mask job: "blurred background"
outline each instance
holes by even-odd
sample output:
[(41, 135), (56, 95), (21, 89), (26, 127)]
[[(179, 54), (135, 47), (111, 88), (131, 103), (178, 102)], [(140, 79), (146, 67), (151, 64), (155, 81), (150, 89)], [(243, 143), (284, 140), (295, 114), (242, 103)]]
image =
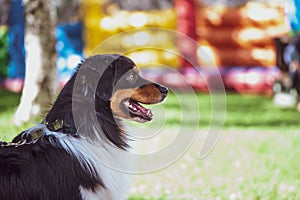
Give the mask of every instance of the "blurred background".
[[(58, 85), (63, 86), (81, 60), (94, 53), (99, 44), (106, 44), (109, 39), (109, 45), (101, 46), (103, 52), (109, 53), (122, 52), (136, 62), (145, 77), (163, 84), (181, 93), (180, 99), (185, 99), (186, 104), (179, 104), (177, 95), (171, 92), (163, 106), (165, 115), (158, 114), (146, 132), (150, 132), (163, 122), (165, 136), (149, 146), (163, 146), (173, 134), (182, 121), (180, 117), (183, 109), (188, 113), (198, 108), (201, 115), (197, 132), (200, 138), (180, 160), (170, 167), (159, 172), (135, 177), (130, 199), (300, 199), (300, 171), (297, 159), (300, 155), (300, 137), (299, 133), (300, 113), (299, 95), (300, 91), (300, 2), (296, 0), (62, 0), (47, 2), (52, 4), (56, 16), (54, 24), (55, 48), (56, 55), (55, 64)], [(31, 8), (25, 5), (35, 5), (38, 0), (0, 0), (0, 139), (8, 141), (25, 128), (32, 126), (32, 122), (40, 121), (41, 115), (20, 126), (15, 126), (11, 122), (20, 100), (26, 72), (25, 26), (30, 23), (34, 24), (27, 15)], [(226, 91), (226, 116), (221, 139), (211, 154), (201, 161), (196, 157), (211, 121), (212, 105), (207, 83), (215, 79), (216, 67), (221, 75)], [(185, 78), (196, 93), (187, 92), (181, 83), (179, 76)], [(199, 107), (188, 103), (191, 98), (196, 98)], [(196, 120), (189, 118), (184, 126), (189, 127)], [(173, 30), (188, 36), (186, 37), (175, 37)], [(148, 149), (149, 144), (139, 148)]]
[[(231, 0), (215, 0), (211, 1), (199, 0), (173, 0), (149, 1), (145, 0), (135, 1), (91, 0), (76, 0), (72, 1), (58, 1), (55, 6), (57, 13), (57, 19), (55, 31), (57, 59), (57, 69), (59, 81), (63, 83), (67, 80), (79, 61), (105, 40), (119, 33), (124, 33), (104, 49), (108, 52), (124, 52), (143, 68), (155, 67), (153, 63), (171, 67), (183, 73), (192, 71), (187, 69), (193, 65), (202, 69), (203, 75), (211, 67), (217, 66), (221, 72), (227, 89), (239, 92), (271, 94), (275, 79), (279, 77), (278, 58), (274, 39), (293, 34), (300, 30), (299, 19), (299, 2), (292, 0)], [(20, 92), (25, 73), (24, 29), (25, 25), (24, 16), (24, 8), (21, 0), (14, 0), (4, 9), (6, 0), (2, 0), (0, 39), (0, 57), (1, 61), (0, 74), (2, 80), (8, 77), (8, 88)], [(198, 42), (199, 46), (191, 45), (183, 38), (176, 38), (163, 32), (142, 29), (142, 28), (153, 27), (169, 29), (185, 34), (189, 37)], [(196, 89), (205, 90), (205, 81), (190, 81)], [(143, 48), (149, 46), (158, 46), (161, 50)], [(174, 53), (169, 52), (176, 52), (189, 59), (183, 59)], [(141, 29), (141, 31), (127, 32), (135, 29)], [(162, 75), (163, 71), (157, 74)]]

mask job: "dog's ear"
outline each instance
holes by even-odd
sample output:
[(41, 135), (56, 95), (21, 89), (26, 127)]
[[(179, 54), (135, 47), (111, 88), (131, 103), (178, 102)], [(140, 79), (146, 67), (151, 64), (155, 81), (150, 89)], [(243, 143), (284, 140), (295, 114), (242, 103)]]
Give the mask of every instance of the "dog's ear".
[(92, 99), (96, 96), (106, 99), (109, 99), (112, 93), (114, 81), (114, 61), (119, 58), (115, 55), (98, 55), (87, 58), (78, 69), (77, 72), (75, 87), (77, 87), (76, 91), (80, 93), (84, 99), (88, 98), (92, 98)]
[(79, 69), (77, 79), (79, 78), (79, 85), (81, 90), (79, 91), (83, 97), (88, 98), (95, 97), (101, 99), (105, 101), (109, 101), (109, 100), (112, 95), (115, 86), (118, 80), (129, 70), (134, 66), (134, 63), (127, 57), (115, 54), (106, 54), (104, 55), (98, 55), (87, 58), (82, 64)]
[(87, 96), (90, 91), (88, 83), (87, 78), (84, 74), (81, 78), (81, 80), (80, 80), (82, 84), (81, 94), (84, 96)]
[(78, 97), (82, 100), (87, 100), (91, 102), (96, 91), (97, 83), (97, 74), (93, 68), (91, 68), (86, 65), (82, 65), (78, 71), (77, 74), (73, 90), (73, 95), (79, 96)]
[(114, 90), (115, 78), (115, 71), (114, 66), (112, 63), (110, 66), (106, 67), (106, 69), (101, 76), (98, 82), (98, 84), (96, 90), (96, 97), (105, 101), (109, 101), (109, 100), (111, 97)]

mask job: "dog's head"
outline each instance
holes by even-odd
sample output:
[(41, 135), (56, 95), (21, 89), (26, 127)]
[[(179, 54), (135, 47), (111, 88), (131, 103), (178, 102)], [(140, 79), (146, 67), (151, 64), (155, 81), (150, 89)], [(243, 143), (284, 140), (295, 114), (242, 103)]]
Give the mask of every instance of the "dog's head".
[(47, 115), (44, 122), (50, 130), (75, 135), (81, 135), (92, 139), (100, 134), (101, 139), (107, 139), (118, 147), (123, 148), (128, 146), (124, 140), (124, 131), (119, 121), (125, 119), (141, 122), (152, 121), (152, 114), (151, 110), (144, 107), (140, 104), (155, 104), (163, 101), (167, 95), (168, 89), (165, 87), (142, 78), (139, 73), (138, 69), (133, 61), (124, 56), (112, 54), (92, 56), (84, 60), (79, 66), (76, 72), (67, 83), (61, 92), (49, 113)]
[(151, 110), (144, 107), (140, 104), (155, 104), (163, 101), (168, 93), (168, 89), (165, 87), (145, 79), (140, 76), (138, 68), (132, 60), (124, 56), (107, 54), (108, 55), (98, 55), (87, 58), (82, 64), (80, 68), (85, 68), (81, 77), (81, 82), (84, 86), (84, 92), (87, 97), (89, 92), (92, 96), (94, 92), (96, 112), (101, 113), (105, 112), (109, 107), (115, 119), (127, 119), (139, 122), (146, 122), (152, 120), (152, 114)]
[(119, 57), (119, 59), (116, 63), (115, 68), (115, 75), (114, 79), (115, 83), (110, 100), (111, 104), (110, 105), (113, 113), (116, 118), (120, 118), (133, 120), (139, 122), (146, 122), (152, 120), (152, 114), (151, 110), (144, 107), (140, 104), (155, 104), (163, 101), (168, 93), (168, 89), (165, 87), (147, 80), (141, 77), (138, 69), (132, 61), (125, 57)]

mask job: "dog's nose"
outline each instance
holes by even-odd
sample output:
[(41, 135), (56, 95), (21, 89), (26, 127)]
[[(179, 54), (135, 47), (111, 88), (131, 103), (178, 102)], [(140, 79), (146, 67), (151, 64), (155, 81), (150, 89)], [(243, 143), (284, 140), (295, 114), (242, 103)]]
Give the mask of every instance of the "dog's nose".
[(159, 91), (163, 94), (167, 95), (168, 91), (168, 88), (163, 86), (159, 86)]
[(164, 100), (167, 95), (168, 91), (168, 88), (160, 85), (156, 84), (156, 86), (159, 90), (162, 96), (162, 100)]

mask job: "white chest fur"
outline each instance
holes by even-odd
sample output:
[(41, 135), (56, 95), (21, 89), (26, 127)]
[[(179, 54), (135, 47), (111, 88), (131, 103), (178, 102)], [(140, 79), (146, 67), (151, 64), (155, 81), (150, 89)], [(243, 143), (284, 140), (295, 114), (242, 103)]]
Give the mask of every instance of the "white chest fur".
[(92, 166), (91, 172), (96, 171), (100, 178), (103, 182), (106, 188), (99, 187), (94, 191), (88, 190), (80, 186), (79, 190), (80, 190), (82, 197), (87, 200), (102, 199), (122, 200), (126, 198), (131, 185), (130, 175), (126, 173), (126, 169), (133, 169), (128, 166), (134, 166), (134, 162), (129, 158), (130, 153), (124, 150), (115, 147), (100, 140), (94, 141), (90, 141), (83, 139), (77, 138), (56, 132), (49, 131), (45, 125), (41, 124), (27, 130), (27, 134), (40, 130), (47, 135), (52, 135), (58, 140), (52, 140), (49, 138), (50, 143), (53, 143), (54, 147), (57, 141), (65, 150), (73, 156), (77, 158), (81, 165), (85, 167), (88, 166)]
[(98, 199), (96, 200), (103, 199), (122, 200), (126, 199), (129, 190), (131, 185), (130, 175), (122, 170), (128, 169), (128, 165), (133, 164), (127, 158), (127, 152), (123, 150), (118, 149), (110, 145), (106, 145), (103, 148), (103, 144), (93, 144), (86, 141), (82, 141), (82, 144), (86, 151), (88, 155), (85, 155), (85, 161), (94, 166), (96, 171), (100, 175), (101, 179), (106, 187), (105, 189), (101, 187), (97, 188), (95, 192), (85, 189), (81, 187), (80, 189), (83, 199), (89, 200)]

